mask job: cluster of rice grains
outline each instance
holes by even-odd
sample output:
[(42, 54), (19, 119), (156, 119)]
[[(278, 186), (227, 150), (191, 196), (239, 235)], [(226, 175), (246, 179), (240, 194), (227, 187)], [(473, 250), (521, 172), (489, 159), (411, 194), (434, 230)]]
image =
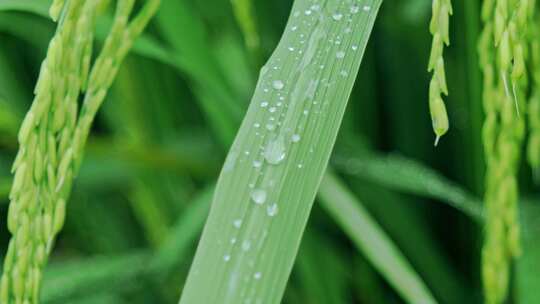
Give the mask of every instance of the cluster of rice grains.
[[(479, 46), (480, 63), (484, 76), (483, 106), (486, 116), (483, 129), (483, 136), (486, 164), (486, 187), (485, 198), (486, 218), (484, 246), (482, 252), (482, 273), (486, 303), (502, 303), (507, 296), (512, 259), (520, 254), (518, 210), (518, 199), (519, 193), (517, 177), (522, 147), (526, 131), (525, 115), (520, 115), (520, 112), (527, 112), (528, 80), (527, 69), (530, 62), (531, 38), (535, 6), (534, 0), (487, 0), (483, 2), (482, 15), (484, 27)], [(528, 113), (532, 128), (531, 149), (537, 152), (538, 120), (537, 102), (532, 102)], [(533, 166), (535, 158), (531, 158)]]
[[(57, 30), (49, 45), (46, 58), (42, 64), (36, 88), (34, 101), (22, 124), (18, 137), (20, 148), (13, 166), (15, 176), (10, 195), (11, 200), (8, 217), (8, 229), (12, 234), (5, 260), (0, 286), (0, 303), (37, 303), (39, 299), (40, 283), (44, 267), (53, 245), (56, 234), (61, 230), (64, 221), (66, 201), (70, 192), (73, 179), (77, 174), (80, 165), (84, 147), (92, 121), (112, 82), (121, 62), (137, 37), (157, 10), (160, 0), (148, 0), (136, 16), (129, 20), (135, 0), (116, 0), (115, 17), (108, 36), (100, 53), (92, 65), (94, 26), (96, 17), (108, 8), (108, 0), (54, 0), (50, 10), (51, 18), (58, 22)], [(83, 101), (79, 112), (78, 103), (81, 93)]]
[[(486, 174), (485, 211), (486, 215), (485, 238), (482, 254), (482, 272), (486, 303), (493, 304), (501, 303), (505, 300), (509, 283), (511, 260), (520, 254), (518, 212), (518, 191), (517, 173), (528, 120), (530, 135), (528, 151), (528, 160), (535, 171), (540, 167), (540, 93), (537, 85), (540, 81), (540, 74), (532, 68), (537, 68), (540, 63), (539, 26), (535, 11), (535, 0), (484, 0), (482, 10), (483, 31), (479, 40), (479, 51), (480, 65), (484, 76), (483, 105), (486, 116), (483, 129), (483, 142), (487, 168)], [(448, 44), (448, 17), (452, 12), (450, 0), (433, 0), (433, 15), (430, 30), (433, 35), (433, 45), (428, 69), (434, 72), (430, 87), (430, 108), (437, 140), (448, 128), (444, 105), (440, 96), (448, 93), (445, 81), (444, 66), (442, 55), (443, 43)], [(528, 72), (532, 73), (532, 86), (529, 86)], [(528, 106), (526, 100), (531, 96)]]
[(433, 0), (432, 11), (432, 18), (430, 24), (430, 31), (433, 36), (432, 47), (428, 67), (428, 71), (433, 73), (429, 89), (429, 106), (432, 122), (433, 129), (436, 136), (435, 145), (437, 145), (440, 138), (448, 131), (449, 125), (446, 107), (441, 95), (448, 95), (448, 90), (446, 80), (444, 60), (443, 57), (444, 45), (448, 46), (450, 42), (449, 35), (449, 18), (452, 13), (452, 6), (450, 0)]

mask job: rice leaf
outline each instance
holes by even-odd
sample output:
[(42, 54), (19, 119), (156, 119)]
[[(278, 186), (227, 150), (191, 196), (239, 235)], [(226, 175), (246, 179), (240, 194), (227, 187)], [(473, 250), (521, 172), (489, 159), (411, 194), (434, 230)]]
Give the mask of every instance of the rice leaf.
[(369, 0), (362, 5), (346, 0), (333, 0), (317, 3), (305, 0), (297, 0), (294, 5), (283, 37), (276, 50), (262, 70), (256, 90), (246, 116), (227, 158), (216, 188), (210, 213), (181, 298), (180, 303), (240, 303), (265, 299), (265, 303), (280, 303), (318, 187), (327, 165), (363, 53), (381, 1)]
[(21, 11), (28, 12), (40, 15), (49, 18), (49, 14), (48, 12), (52, 1), (48, 0), (0, 0), (0, 11), (8, 11), (6, 10)]
[(123, 286), (128, 286), (132, 284), (137, 276), (142, 274), (146, 268), (149, 255), (147, 252), (136, 252), (112, 257), (99, 257), (68, 262), (65, 261), (57, 265), (51, 265), (50, 269), (46, 271), (43, 286), (43, 291), (41, 297), (42, 303), (59, 302), (63, 302), (72, 297), (83, 294), (89, 294), (95, 292), (102, 292), (106, 290), (112, 291), (117, 290)]
[(259, 47), (260, 41), (254, 16), (254, 12), (252, 0), (231, 0), (232, 5), (235, 16), (240, 27), (243, 33), (246, 45), (252, 51), (256, 52)]
[(421, 279), (416, 273), (403, 255), (386, 234), (364, 208), (333, 174), (329, 172), (326, 176), (319, 190), (319, 194), (323, 207), (334, 217), (337, 222), (348, 235), (357, 247), (392, 286), (408, 303), (437, 303)]
[(483, 218), (482, 206), (479, 199), (455, 183), (449, 180), (434, 170), (414, 160), (398, 155), (390, 155), (384, 156), (373, 154), (368, 156), (352, 157), (337, 157), (333, 163), (339, 168), (343, 168), (346, 173), (355, 175), (383, 186), (395, 190), (436, 199), (446, 203), (472, 218), (473, 220), (481, 222)]
[(531, 303), (540, 303), (540, 292), (538, 288), (540, 285), (540, 278), (538, 275), (538, 269), (540, 269), (540, 220), (540, 200), (536, 199), (526, 199), (521, 202), (522, 238), (523, 253), (521, 257), (517, 260), (516, 283), (518, 301), (515, 303), (520, 303), (524, 304)]

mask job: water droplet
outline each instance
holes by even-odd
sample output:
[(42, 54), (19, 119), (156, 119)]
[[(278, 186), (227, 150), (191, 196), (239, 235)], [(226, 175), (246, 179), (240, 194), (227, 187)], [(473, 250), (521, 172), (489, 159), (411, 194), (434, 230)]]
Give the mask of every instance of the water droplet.
[(285, 157), (285, 146), (283, 138), (281, 136), (276, 139), (269, 142), (266, 147), (264, 151), (264, 156), (267, 162), (271, 164), (276, 165), (280, 163)]
[(260, 106), (264, 108), (268, 106), (270, 104), (266, 101), (262, 101), (264, 102), (261, 102)]
[(251, 242), (248, 240), (244, 240), (242, 243), (241, 247), (243, 251), (249, 251), (251, 247)]
[(274, 81), (273, 81), (272, 85), (274, 89), (279, 90), (283, 89), (284, 87), (284, 83), (280, 80), (276, 80)]
[(358, 46), (356, 45), (352, 45), (351, 48), (352, 50), (356, 51), (358, 48)]
[(308, 10), (305, 11), (304, 14), (309, 16), (310, 15), (312, 14), (312, 11), (308, 9)]
[(336, 21), (338, 21), (342, 19), (343, 15), (340, 13), (334, 13), (332, 16), (332, 18)]
[(371, 10), (371, 7), (367, 5), (365, 5), (364, 7), (363, 5), (363, 9), (366, 13), (367, 12)]
[(292, 52), (295, 50), (294, 47), (288, 47), (288, 50)]
[(261, 279), (262, 275), (262, 273), (260, 272), (256, 272), (254, 275), (254, 279), (257, 280)]
[(227, 254), (228, 255), (224, 255), (223, 258), (223, 260), (226, 262), (230, 261), (231, 257), (231, 256)]
[(311, 6), (311, 9), (315, 11), (318, 11), (320, 9), (320, 5), (316, 4), (315, 4)]
[(291, 29), (291, 31), (295, 31), (299, 28), (296, 26), (292, 26)]
[(341, 59), (345, 57), (345, 52), (342, 51), (338, 51), (336, 54), (336, 58)]
[(254, 160), (253, 163), (253, 167), (258, 168), (260, 168), (262, 166), (262, 162), (258, 160)]
[(292, 142), (294, 142), (295, 143), (300, 141), (301, 137), (299, 134), (293, 134), (291, 137)]
[(270, 107), (269, 110), (270, 113), (274, 113), (276, 111), (276, 107)]
[(251, 198), (255, 204), (261, 205), (262, 204), (266, 201), (267, 195), (266, 191), (262, 189), (256, 189), (251, 192)]
[(348, 72), (344, 70), (343, 69), (340, 73), (340, 75), (344, 77), (348, 76)]
[(273, 131), (275, 129), (275, 125), (274, 124), (270, 124), (270, 123), (266, 125), (266, 129), (269, 131)]
[(354, 5), (350, 7), (350, 11), (353, 15), (354, 14), (358, 13), (360, 8), (358, 6)]
[(267, 215), (271, 217), (277, 215), (278, 211), (278, 206), (275, 202), (267, 207)]
[(236, 228), (240, 228), (242, 224), (242, 220), (240, 219), (235, 220), (233, 222), (233, 226)]
[(231, 238), (230, 242), (231, 244), (235, 244), (237, 240), (235, 239), (237, 238), (232, 237), (234, 238)]
[(254, 127), (257, 128), (261, 127), (260, 126), (260, 123), (254, 123)]

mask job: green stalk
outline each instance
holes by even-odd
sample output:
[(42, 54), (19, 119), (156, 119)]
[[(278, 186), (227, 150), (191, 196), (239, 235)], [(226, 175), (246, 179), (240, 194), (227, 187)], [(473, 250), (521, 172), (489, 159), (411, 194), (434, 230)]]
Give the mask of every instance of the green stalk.
[(361, 4), (348, 0), (329, 0), (316, 3), (306, 0), (297, 0), (294, 5), (285, 33), (276, 50), (262, 70), (252, 102), (228, 156), (217, 185), (211, 210), (181, 298), (180, 303), (260, 303), (280, 303), (319, 184), (326, 168), (363, 53), (381, 1), (371, 0)]

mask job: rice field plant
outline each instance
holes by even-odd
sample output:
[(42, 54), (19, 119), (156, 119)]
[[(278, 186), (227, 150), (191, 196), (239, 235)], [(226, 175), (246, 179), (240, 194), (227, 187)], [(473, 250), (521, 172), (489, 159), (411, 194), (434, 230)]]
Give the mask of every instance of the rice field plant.
[(219, 0), (0, 0), (0, 209), (1, 227), (0, 303), (143, 303), (218, 304), (478, 303), (540, 303), (540, 276), (538, 172), (540, 164), (539, 35), (539, 5), (533, 0), (452, 1), (448, 0), (281, 0), (277, 1)]

